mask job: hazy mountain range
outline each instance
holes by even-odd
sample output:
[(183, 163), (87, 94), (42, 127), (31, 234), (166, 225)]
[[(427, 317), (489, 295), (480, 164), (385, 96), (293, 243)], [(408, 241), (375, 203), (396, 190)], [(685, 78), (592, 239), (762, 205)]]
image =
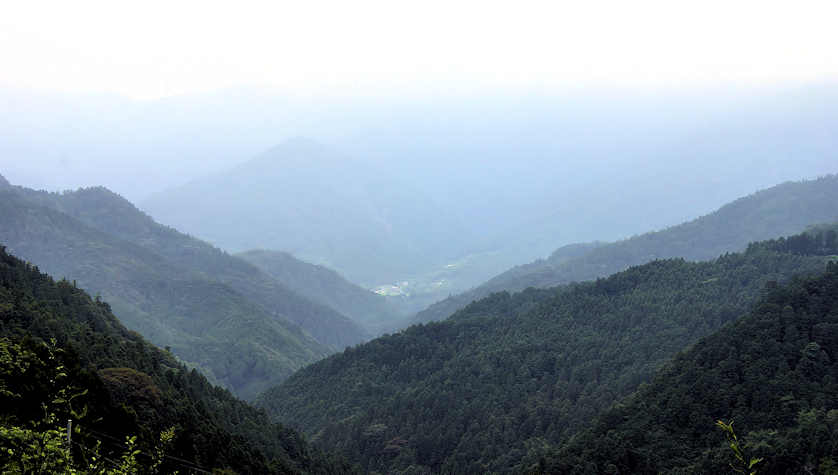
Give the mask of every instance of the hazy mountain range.
[(629, 267), (657, 259), (680, 257), (691, 260), (707, 260), (726, 252), (741, 251), (750, 242), (793, 233), (801, 230), (811, 223), (838, 221), (838, 175), (829, 175), (814, 180), (783, 183), (736, 200), (707, 215), (660, 231), (650, 232), (617, 242), (570, 245), (556, 250), (550, 257), (515, 267), (492, 278), (473, 289), (441, 301), (418, 313), (413, 319), (415, 323), (443, 319), (473, 301), (500, 290), (519, 291), (529, 287), (546, 287), (604, 277)]
[[(832, 324), (818, 319), (831, 314), (832, 301), (815, 301), (821, 288), (830, 289), (830, 277), (817, 277), (838, 252), (835, 226), (814, 227), (804, 234), (753, 244), (759, 236), (777, 236), (838, 218), (836, 175), (807, 181), (785, 183), (736, 200), (708, 215), (671, 228), (610, 244), (602, 241), (558, 247), (549, 258), (508, 270), (474, 290), (531, 288), (518, 293), (497, 292), (468, 305), (443, 322), (418, 325), (353, 347), (376, 333), (393, 330), (400, 320), (392, 301), (349, 282), (333, 270), (300, 261), (286, 252), (263, 250), (232, 255), (152, 220), (122, 197), (102, 187), (59, 193), (36, 191), (0, 181), (0, 243), (57, 276), (70, 279), (59, 285), (71, 294), (79, 286), (100, 294), (90, 302), (119, 318), (241, 396), (257, 398), (274, 419), (298, 428), (335, 459), (303, 454), (288, 441), (279, 449), (253, 431), (254, 417), (226, 396), (216, 396), (206, 422), (256, 445), (262, 456), (241, 462), (238, 443), (217, 454), (214, 464), (257, 467), (273, 456), (292, 471), (352, 471), (342, 457), (359, 470), (403, 472), (544, 471), (596, 473), (618, 466), (624, 469), (677, 470), (687, 466), (716, 470), (725, 466), (723, 436), (702, 435), (703, 425), (682, 434), (676, 414), (644, 440), (634, 429), (651, 423), (645, 408), (625, 413), (614, 403), (667, 405), (656, 396), (687, 387), (664, 365), (703, 336), (718, 359), (742, 374), (752, 374), (751, 363), (773, 375), (770, 392), (759, 397), (759, 386), (733, 387), (727, 411), (708, 415), (709, 405), (665, 409), (675, 414), (699, 410), (699, 417), (737, 417), (768, 432), (747, 436), (775, 446), (770, 467), (800, 468), (802, 453), (827, 466), (838, 448), (827, 443), (830, 426), (816, 426), (832, 407)], [(743, 336), (728, 337), (725, 329), (767, 295), (808, 316), (806, 322), (792, 323), (799, 313), (759, 309), (754, 318), (780, 319), (787, 344), (788, 369), (769, 354), (735, 359), (717, 355)], [(115, 391), (127, 382), (144, 392), (157, 377), (152, 363), (135, 366), (152, 379), (121, 368), (101, 368), (104, 393), (135, 411), (161, 411), (130, 394)], [(674, 464), (651, 453), (670, 453), (660, 445), (676, 432), (684, 459)], [(691, 370), (693, 380), (736, 378), (712, 365)], [(738, 402), (761, 397), (771, 409), (757, 415)], [(651, 392), (641, 385), (658, 373), (671, 380)], [(627, 434), (617, 441), (599, 429), (605, 424)], [(428, 310), (429, 314), (464, 297), (457, 296)], [(611, 274), (594, 282), (554, 285)], [(286, 437), (300, 437), (279, 426), (272, 426)], [(91, 322), (87, 309), (72, 314)], [(805, 439), (814, 448), (806, 449), (793, 442)], [(193, 392), (208, 385), (195, 378)], [(639, 449), (648, 455), (641, 461), (632, 456)], [(614, 443), (623, 450), (605, 457)], [(760, 330), (760, 338), (779, 333)], [(185, 457), (197, 456), (183, 447)]]
[[(521, 472), (567, 441), (599, 413), (631, 393), (681, 350), (744, 315), (767, 288), (786, 282), (796, 275), (821, 274), (838, 251), (835, 226), (827, 234), (789, 239), (790, 247), (771, 243), (751, 246), (744, 254), (727, 254), (707, 262), (689, 263), (682, 259), (658, 260), (595, 281), (543, 289), (529, 289), (516, 294), (497, 293), (469, 305), (445, 321), (413, 326), (402, 332), (374, 340), (304, 368), (280, 385), (264, 393), (258, 401), (280, 422), (296, 427), (322, 446), (360, 463), (366, 472), (397, 472), (415, 470), (431, 473)], [(703, 412), (711, 425), (715, 413)], [(781, 390), (772, 397), (781, 399)]]
[[(720, 473), (753, 460), (759, 473), (833, 473), (838, 465), (837, 313), (838, 191), (835, 156), (838, 95), (830, 84), (780, 88), (626, 91), (588, 89), (558, 93), (523, 91), (428, 98), (286, 98), (266, 90), (244, 89), (150, 101), (0, 91), (0, 173), (0, 222), (0, 468), (16, 467), (14, 457), (39, 446), (12, 441), (53, 436), (56, 448), (64, 439), (54, 421), (79, 418), (77, 444), (94, 444), (105, 434), (107, 458), (119, 459), (125, 435), (137, 434), (143, 459), (156, 452), (162, 429), (176, 427), (167, 468), (241, 473)], [(744, 455), (739, 465), (717, 420), (734, 421)], [(91, 420), (68, 408), (76, 396), (91, 408)], [(72, 398), (54, 396), (67, 378)]]
[[(103, 188), (92, 188), (58, 194), (7, 186), (2, 191), (0, 240), (10, 251), (28, 259), (52, 274), (76, 281), (84, 288), (105, 298), (128, 326), (139, 331), (159, 346), (171, 346), (176, 355), (201, 368), (212, 378), (244, 396), (250, 396), (290, 375), (292, 371), (331, 352), (367, 339), (370, 334), (361, 325), (328, 306), (298, 294), (255, 266), (196, 239), (156, 223), (121, 197)], [(296, 263), (298, 271), (306, 267)]]
[(374, 293), (348, 281), (333, 270), (325, 267), (304, 262), (285, 252), (262, 250), (252, 250), (235, 255), (248, 261), (295, 292), (341, 312), (360, 324), (366, 329), (376, 335), (385, 331), (399, 329), (407, 324), (406, 315), (399, 315), (397, 307), (383, 296)]
[[(360, 99), (327, 97), (306, 99), (283, 97), (266, 90), (244, 89), (146, 102), (126, 101), (111, 97), (42, 96), (11, 91), (3, 96), (0, 147), (4, 175), (33, 188), (61, 189), (103, 184), (132, 200), (158, 220), (234, 253), (256, 248), (286, 251), (309, 262), (326, 265), (366, 288), (397, 284), (413, 296), (436, 291), (428, 301), (464, 291), (515, 265), (543, 257), (564, 244), (597, 240), (611, 241), (676, 224), (707, 213), (740, 196), (783, 181), (834, 173), (834, 133), (838, 98), (830, 84), (744, 90), (733, 87), (701, 90), (657, 91), (578, 90), (555, 93), (510, 90), (488, 95)], [(209, 211), (201, 202), (218, 192), (237, 199), (219, 206), (214, 225), (199, 216)], [(313, 137), (317, 150), (310, 153), (280, 144), (295, 136)], [(167, 188), (163, 196), (188, 199), (167, 209), (146, 198)], [(257, 228), (230, 230), (230, 222), (250, 217)], [(317, 219), (288, 230), (312, 213)], [(258, 173), (271, 167), (275, 167), (260, 183)], [(224, 184), (207, 195), (207, 184)], [(272, 190), (268, 178), (282, 178)], [(259, 194), (247, 195), (248, 185)], [(264, 224), (273, 214), (276, 222)]]

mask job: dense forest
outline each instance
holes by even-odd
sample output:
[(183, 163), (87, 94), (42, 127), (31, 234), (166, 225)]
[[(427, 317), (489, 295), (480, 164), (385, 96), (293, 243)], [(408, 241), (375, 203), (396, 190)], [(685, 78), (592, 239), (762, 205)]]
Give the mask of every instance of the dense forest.
[[(669, 473), (722, 472), (737, 462), (717, 421), (737, 431), (743, 455), (755, 459), (760, 473), (831, 473), (838, 465), (835, 347), (838, 225), (813, 225), (801, 234), (756, 242), (751, 236), (774, 236), (838, 217), (835, 175), (816, 180), (785, 184), (746, 197), (687, 224), (613, 243), (594, 242), (561, 247), (545, 260), (514, 268), (470, 292), (444, 301), (418, 316), (421, 320), (484, 294), (440, 322), (424, 323), (333, 353), (392, 327), (399, 318), (385, 299), (349, 282), (330, 269), (300, 261), (287, 253), (256, 250), (234, 256), (153, 221), (129, 202), (102, 187), (53, 194), (0, 183), (0, 333), (1, 465), (16, 468), (38, 463), (90, 472), (134, 464), (147, 472), (223, 470), (239, 473)], [(74, 442), (68, 446), (62, 435), (66, 419), (74, 419)], [(254, 410), (215, 383), (258, 402)], [(166, 349), (161, 351), (122, 325), (121, 320)], [(11, 255), (21, 253), (39, 267)], [(720, 249), (711, 260), (693, 263)], [(56, 282), (40, 270), (65, 279)]]
[(835, 221), (838, 217), (838, 175), (830, 175), (813, 180), (784, 183), (736, 200), (705, 216), (656, 232), (651, 232), (613, 243), (594, 243), (566, 246), (556, 251), (548, 258), (512, 268), (470, 291), (450, 297), (431, 306), (414, 317), (415, 323), (444, 319), (472, 301), (501, 290), (518, 291), (530, 287), (546, 287), (604, 277), (633, 265), (642, 264), (657, 259), (680, 257), (690, 260), (702, 260), (711, 259), (724, 253), (744, 250), (748, 243), (800, 232), (809, 224)]
[[(90, 296), (65, 279), (57, 282), (34, 266), (16, 258), (0, 247), (0, 394), (0, 466), (12, 472), (41, 473), (69, 472), (71, 467), (115, 469), (125, 462), (127, 436), (135, 437), (128, 453), (139, 466), (162, 473), (194, 473), (218, 469), (240, 473), (339, 473), (351, 471), (349, 466), (309, 446), (298, 433), (279, 425), (266, 423), (265, 414), (234, 398), (228, 391), (212, 386), (203, 375), (180, 364), (170, 353), (157, 349), (119, 323), (106, 302)], [(66, 446), (63, 429), (66, 419), (73, 419), (72, 448)], [(160, 445), (160, 433), (166, 434), (164, 447)]]
[[(535, 471), (582, 474), (651, 473), (727, 473), (731, 466), (743, 468), (729, 448), (723, 435), (714, 426), (714, 421), (733, 422), (745, 462), (762, 459), (754, 468), (759, 473), (792, 474), (811, 473), (832, 474), (838, 471), (838, 291), (838, 264), (831, 263), (825, 274), (819, 277), (797, 279), (768, 293), (749, 315), (725, 327), (679, 355), (648, 384), (641, 387), (638, 392), (597, 417), (592, 426), (572, 439), (566, 446), (535, 463), (531, 468)], [(806, 247), (796, 239), (772, 244), (802, 252)]]
[(822, 273), (830, 254), (838, 253), (828, 232), (819, 232), (816, 246), (784, 246), (777, 243), (816, 242), (799, 236), (753, 245), (742, 253), (727, 254), (707, 262), (691, 263), (681, 259), (657, 260), (596, 281), (546, 289), (528, 289), (517, 294), (497, 293), (473, 303), (442, 322), (418, 325), (350, 349), (302, 369), (277, 388), (267, 391), (258, 401), (275, 419), (304, 431), (323, 447), (343, 454), (369, 472), (406, 473), (513, 471), (525, 470), (546, 453), (557, 448), (609, 406), (631, 393), (681, 350), (738, 318), (772, 287), (797, 275)]
[(52, 275), (67, 278), (109, 302), (121, 321), (161, 347), (170, 347), (176, 356), (200, 369), (212, 379), (246, 397), (255, 395), (259, 390), (288, 376), (296, 369), (330, 353), (330, 348), (317, 342), (294, 324), (276, 316), (250, 301), (227, 285), (179, 266), (146, 249), (92, 228), (64, 213), (28, 202), (15, 193), (1, 192), (4, 196), (0, 201), (0, 242), (9, 246), (9, 250), (30, 259)]

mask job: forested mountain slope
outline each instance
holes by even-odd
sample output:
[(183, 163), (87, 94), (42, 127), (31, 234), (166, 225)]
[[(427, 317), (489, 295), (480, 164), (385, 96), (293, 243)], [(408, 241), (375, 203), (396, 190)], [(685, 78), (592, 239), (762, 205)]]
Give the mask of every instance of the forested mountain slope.
[(838, 462), (838, 265), (832, 263), (824, 276), (797, 280), (766, 295), (749, 315), (705, 338), (660, 371), (653, 381), (597, 418), (591, 428), (581, 433), (560, 450), (532, 465), (534, 471), (582, 474), (626, 473), (728, 473), (730, 462), (737, 463), (721, 432), (713, 425), (716, 420), (733, 421), (747, 459), (764, 458), (754, 469), (761, 474), (835, 473)]
[[(10, 255), (0, 245), (0, 377), (0, 460), (0, 471), (17, 470), (29, 454), (53, 451), (38, 435), (54, 428), (61, 430), (67, 419), (74, 420), (73, 459), (91, 462), (90, 451), (101, 441), (99, 462), (113, 469), (125, 447), (125, 436), (137, 435), (140, 463), (147, 464), (162, 430), (174, 427), (174, 438), (167, 450), (160, 473), (231, 470), (237, 473), (337, 473), (349, 471), (349, 467), (310, 447), (298, 433), (278, 425), (265, 423), (265, 414), (234, 398), (229, 392), (211, 385), (203, 376), (177, 362), (172, 355), (149, 344), (136, 333), (126, 329), (111, 312), (108, 303), (93, 298), (67, 280), (56, 282), (37, 268)], [(27, 438), (25, 430), (33, 430), (37, 440), (21, 445)], [(63, 432), (59, 432), (56, 443), (63, 442)], [(54, 414), (56, 421), (50, 423), (48, 413)]]
[(709, 262), (692, 263), (681, 260), (656, 260), (600, 280), (549, 289), (529, 289), (517, 294), (497, 293), (467, 306), (446, 321), (414, 326), (394, 335), (384, 336), (304, 368), (276, 388), (263, 393), (259, 401), (278, 420), (303, 430), (322, 446), (342, 453), (368, 470), (472, 473), (521, 470), (532, 456), (558, 446), (600, 412), (635, 389), (680, 350), (744, 314), (766, 286), (796, 274), (822, 272), (828, 258), (754, 246), (744, 253), (724, 255)]
[(143, 247), (184, 268), (203, 273), (209, 278), (228, 285), (269, 312), (277, 314), (299, 325), (321, 343), (340, 349), (368, 338), (363, 330), (345, 316), (332, 309), (314, 302), (295, 293), (251, 264), (230, 255), (207, 243), (157, 223), (125, 199), (103, 187), (94, 187), (58, 194), (19, 189), (27, 199), (52, 207), (73, 217), (92, 227)]
[[(174, 353), (190, 364), (198, 366), (215, 381), (224, 385), (243, 397), (249, 397), (289, 376), (293, 371), (330, 353), (333, 348), (318, 342), (298, 326), (287, 320), (268, 302), (253, 299), (254, 292), (240, 292), (238, 288), (256, 280), (265, 284), (262, 293), (282, 287), (256, 268), (197, 241), (147, 221), (147, 230), (139, 229), (142, 220), (131, 222), (124, 213), (107, 206), (131, 206), (122, 200), (111, 200), (106, 190), (85, 190), (57, 195), (16, 188), (0, 192), (0, 242), (55, 275), (72, 279), (82, 287), (106, 297), (121, 320), (160, 346), (170, 346)], [(88, 207), (76, 206), (103, 217), (100, 231), (67, 214), (39, 204), (64, 203), (86, 193), (103, 198), (101, 204), (88, 203)], [(325, 309), (325, 316), (337, 313), (296, 295), (290, 303), (301, 302), (303, 311)], [(135, 244), (113, 234), (130, 234), (135, 229)], [(142, 246), (159, 232), (159, 244)], [(202, 261), (204, 267), (189, 267), (193, 261)], [(270, 296), (277, 301), (290, 291)], [(166, 244), (172, 245), (164, 252), (154, 252)], [(212, 269), (224, 267), (227, 262), (231, 266), (216, 273)], [(285, 302), (287, 311), (295, 310)], [(251, 269), (255, 277), (247, 275)]]
[[(705, 216), (661, 231), (647, 233), (614, 243), (595, 245), (577, 245), (560, 249), (547, 259), (516, 267), (495, 277), (476, 288), (434, 304), (414, 317), (414, 323), (444, 319), (470, 302), (501, 290), (516, 291), (531, 287), (547, 287), (606, 276), (631, 266), (657, 259), (680, 257), (690, 260), (710, 259), (723, 253), (740, 251), (750, 242), (800, 232), (809, 224), (835, 221), (838, 217), (838, 175), (830, 175), (813, 180), (784, 183), (736, 200)], [(575, 256), (567, 254), (570, 250), (587, 251)]]
[(335, 271), (322, 266), (304, 262), (285, 252), (264, 250), (252, 250), (235, 255), (257, 267), (291, 290), (312, 300), (323, 304), (342, 313), (361, 325), (371, 334), (379, 335), (385, 331), (394, 329), (403, 325), (404, 316), (398, 315), (396, 308), (383, 297), (348, 281)]

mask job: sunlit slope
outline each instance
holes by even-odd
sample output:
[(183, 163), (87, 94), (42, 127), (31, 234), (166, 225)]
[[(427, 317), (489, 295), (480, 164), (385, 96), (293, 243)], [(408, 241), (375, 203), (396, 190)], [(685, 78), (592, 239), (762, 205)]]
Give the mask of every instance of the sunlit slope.
[(813, 180), (784, 183), (736, 200), (705, 216), (664, 230), (648, 233), (613, 243), (561, 248), (548, 258), (514, 268), (491, 279), (473, 290), (449, 298), (431, 306), (414, 317), (414, 323), (444, 319), (470, 302), (501, 290), (517, 291), (530, 287), (545, 287), (603, 277), (631, 266), (662, 258), (680, 257), (690, 260), (709, 259), (726, 252), (740, 251), (750, 242), (800, 232), (808, 225), (838, 220), (838, 175), (830, 175)]
[(745, 313), (768, 283), (787, 280), (793, 274), (822, 271), (828, 258), (755, 247), (745, 253), (725, 255), (708, 262), (693, 263), (678, 259), (654, 261), (596, 281), (547, 289), (530, 289), (517, 294), (497, 293), (467, 306), (445, 321), (415, 326), (346, 351), (299, 371), (280, 386), (266, 392), (258, 401), (278, 420), (303, 430), (324, 447), (341, 452), (367, 470), (398, 471), (414, 465), (433, 471), (469, 473), (520, 469), (530, 452), (559, 445), (619, 398), (628, 395), (680, 350)]

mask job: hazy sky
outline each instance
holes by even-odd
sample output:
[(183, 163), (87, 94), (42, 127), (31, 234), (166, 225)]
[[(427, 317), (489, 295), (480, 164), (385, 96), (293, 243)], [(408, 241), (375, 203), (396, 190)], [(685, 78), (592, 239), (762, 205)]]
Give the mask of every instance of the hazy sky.
[(837, 2), (704, 1), (537, 2), (443, 1), (284, 1), (264, 2), (152, 1), (132, 2), (79, 0), (70, 2), (6, 1), (0, 15), (0, 85), (77, 92), (113, 92), (136, 98), (150, 98), (243, 85), (264, 85), (299, 94), (399, 91), (415, 88), (468, 89), (503, 86), (548, 88), (579, 84), (679, 86), (723, 82), (767, 84), (788, 81), (820, 81), (838, 79)]

